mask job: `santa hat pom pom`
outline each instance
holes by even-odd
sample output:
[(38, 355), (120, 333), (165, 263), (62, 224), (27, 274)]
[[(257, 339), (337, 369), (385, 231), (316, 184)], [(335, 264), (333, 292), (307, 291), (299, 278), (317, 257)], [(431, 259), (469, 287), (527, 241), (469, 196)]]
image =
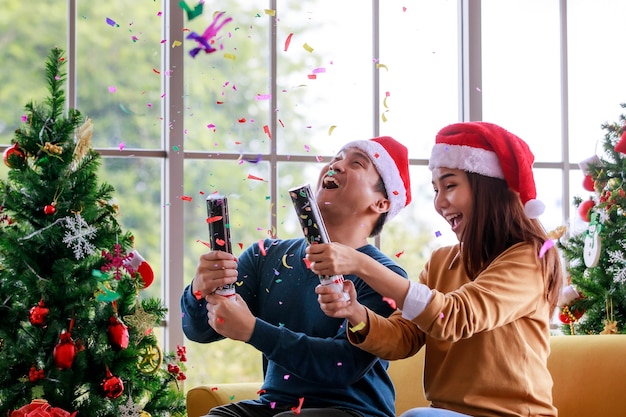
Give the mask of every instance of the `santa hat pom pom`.
[(530, 199), (532, 200), (527, 201), (524, 207), (525, 214), (531, 219), (538, 218), (545, 211), (545, 207), (544, 203), (539, 200), (535, 199)]

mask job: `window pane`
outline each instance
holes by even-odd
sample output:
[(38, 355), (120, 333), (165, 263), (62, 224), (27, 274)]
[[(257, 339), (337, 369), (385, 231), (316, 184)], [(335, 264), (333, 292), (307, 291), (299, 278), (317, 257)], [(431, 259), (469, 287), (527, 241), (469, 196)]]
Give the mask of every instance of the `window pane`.
[(605, 122), (616, 122), (622, 111), (620, 104), (626, 102), (626, 82), (623, 69), (626, 65), (626, 57), (620, 48), (621, 41), (626, 38), (626, 27), (623, 22), (626, 17), (626, 3), (622, 0), (579, 0), (567, 2), (568, 15), (569, 105), (570, 114), (569, 119), (570, 160), (576, 163), (584, 160), (595, 154), (602, 154), (602, 142), (605, 133), (600, 126)]
[(163, 97), (161, 82), (161, 50), (171, 44), (171, 40), (165, 40), (161, 44), (162, 12), (161, 2), (132, 2), (118, 0), (103, 2), (77, 1), (77, 107), (85, 116), (93, 119), (95, 130), (92, 142), (95, 147), (125, 147), (157, 149), (161, 147), (161, 116)]
[[(192, 281), (199, 257), (210, 249), (203, 242), (209, 242), (209, 235), (207, 222), (206, 199), (210, 194), (217, 192), (228, 197), (230, 230), (233, 252), (237, 257), (244, 249), (261, 239), (269, 237), (270, 223), (270, 214), (269, 185), (267, 181), (269, 171), (267, 163), (252, 164), (238, 161), (188, 160), (185, 163), (185, 185), (180, 195), (187, 197), (185, 204), (185, 232), (184, 281), (186, 286)], [(236, 382), (261, 379), (261, 355), (252, 347), (240, 342), (226, 340), (209, 344), (203, 344), (186, 341), (188, 364), (186, 388), (208, 382)]]
[(561, 161), (561, 131), (559, 29), (559, 1), (531, 0), (482, 0), (482, 72), (483, 120), (498, 124), (519, 136), (527, 142), (535, 155), (537, 161)]
[(386, 66), (379, 69), (380, 76), (381, 114), (377, 115), (381, 122), (381, 134), (392, 136), (406, 145), (412, 158), (428, 158), (437, 132), (443, 127), (458, 120), (458, 53), (457, 2), (434, 0), (411, 2), (396, 0), (385, 1), (380, 5), (380, 63)]
[(9, 144), (13, 136), (13, 132), (21, 123), (21, 117), (24, 113), (24, 106), (31, 101), (41, 104), (48, 95), (45, 79), (45, 61), (51, 50), (56, 46), (64, 50), (67, 36), (67, 0), (46, 0), (37, 2), (35, 7), (32, 3), (16, 0), (5, 0), (2, 4), (2, 11), (0, 15), (0, 27), (4, 28), (0, 33), (0, 60), (2, 67), (0, 74), (1, 98), (3, 104), (0, 108), (0, 144)]
[[(286, 8), (282, 1), (279, 11), (280, 20), (277, 24), (278, 40), (277, 50), (278, 56), (277, 80), (278, 98), (277, 115), (282, 122), (279, 126), (277, 135), (282, 139), (277, 143), (279, 152), (289, 154), (305, 154), (311, 152), (334, 155), (342, 144), (354, 139), (368, 138), (372, 136), (372, 79), (375, 62), (372, 53), (372, 27), (371, 6), (359, 0), (347, 0), (336, 2), (320, 1), (290, 2)], [(289, 38), (288, 51), (284, 50)]]
[(161, 167), (163, 162), (159, 159), (137, 158), (103, 158), (101, 168), (98, 175), (101, 183), (106, 182), (114, 187), (113, 200), (119, 207), (118, 220), (124, 231), (130, 231), (134, 237), (134, 248), (150, 265), (154, 273), (154, 281), (149, 287), (142, 291), (142, 296), (158, 298), (162, 299), (163, 289), (161, 253), (162, 241), (161, 227), (163, 207), (161, 200)]
[(539, 169), (535, 168), (533, 171), (537, 190), (537, 198), (545, 204), (545, 212), (539, 218), (546, 231), (550, 231), (560, 226), (564, 225), (563, 216), (563, 194), (562, 190), (563, 178), (563, 174), (561, 170), (557, 169)]
[(262, 12), (267, 8), (267, 1), (254, 0), (249, 2), (225, 1), (220, 3), (217, 10), (212, 3), (205, 3), (203, 15), (190, 21), (185, 18), (185, 24), (189, 31), (185, 33), (185, 37), (191, 32), (202, 34), (213, 21), (217, 11), (227, 11), (217, 22), (222, 23), (225, 19), (232, 18), (218, 33), (214, 46), (217, 50), (208, 54), (201, 51), (194, 59), (188, 53), (198, 45), (194, 40), (184, 40), (185, 56), (185, 146), (187, 150), (200, 150), (218, 153), (269, 153), (270, 138), (263, 127), (269, 124), (270, 102), (267, 98), (269, 83), (269, 30), (274, 18)]

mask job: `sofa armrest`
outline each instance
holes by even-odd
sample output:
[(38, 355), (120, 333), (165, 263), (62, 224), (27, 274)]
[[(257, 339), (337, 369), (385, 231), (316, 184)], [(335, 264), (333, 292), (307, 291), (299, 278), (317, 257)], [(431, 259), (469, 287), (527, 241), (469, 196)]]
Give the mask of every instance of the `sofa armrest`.
[(254, 399), (258, 398), (258, 392), (262, 384), (261, 382), (247, 382), (243, 383), (228, 383), (216, 384), (209, 386), (198, 386), (191, 389), (187, 392), (186, 399), (187, 413), (189, 417), (199, 417), (208, 414), (209, 410), (213, 407), (247, 399)]

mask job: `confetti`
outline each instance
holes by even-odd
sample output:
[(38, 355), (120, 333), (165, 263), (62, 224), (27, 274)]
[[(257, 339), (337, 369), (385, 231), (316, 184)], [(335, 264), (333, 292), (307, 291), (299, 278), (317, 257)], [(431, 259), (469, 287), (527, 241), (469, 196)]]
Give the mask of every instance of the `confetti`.
[(106, 23), (111, 26), (114, 27), (119, 27), (119, 26), (114, 20), (107, 17), (106, 19)]
[(202, 297), (201, 292), (202, 291), (198, 290), (192, 293), (194, 294), (194, 295), (197, 300), (200, 300)]
[(543, 258), (543, 257), (548, 250), (554, 246), (554, 241), (550, 240), (548, 240), (544, 242), (540, 250), (539, 254), (539, 258)]
[(330, 136), (335, 129), (336, 127), (336, 125), (332, 125), (332, 127), (331, 125), (328, 131), (328, 136)]
[(291, 33), (287, 36), (284, 47), (284, 51), (287, 51), (291, 41), (293, 34), (294, 33)]
[(207, 28), (201, 36), (195, 32), (191, 32), (187, 37), (187, 39), (191, 39), (196, 41), (199, 46), (192, 49), (189, 53), (194, 59), (198, 53), (203, 50), (207, 53), (212, 53), (217, 50), (211, 45), (210, 40), (216, 36), (218, 31), (226, 24), (233, 20), (231, 17), (226, 18), (220, 23), (218, 23), (219, 19), (224, 15), (224, 12), (220, 12), (215, 16), (214, 20)]
[(192, 10), (191, 7), (183, 0), (179, 1), (179, 5), (182, 9), (186, 11), (188, 20), (190, 21), (199, 16), (203, 13), (203, 1), (200, 1)]
[(181, 196), (181, 198), (180, 196), (181, 200), (186, 201), (191, 201), (194, 199), (190, 196)]
[(304, 397), (300, 397), (299, 399), (299, 403), (297, 407), (292, 407), (291, 410), (294, 414), (300, 414), (304, 399)]
[(306, 43), (305, 44), (304, 42), (303, 47), (307, 52), (312, 53), (314, 49)]
[(266, 133), (271, 141), (272, 137), (272, 136), (268, 125), (264, 125), (264, 133)]
[(349, 330), (353, 332), (357, 332), (365, 328), (365, 323), (363, 322), (361, 322), (355, 326), (351, 327), (349, 327)]
[(260, 250), (262, 256), (266, 256), (267, 253), (265, 248), (264, 246), (264, 242), (262, 239), (258, 241), (259, 250)]
[(396, 257), (398, 258), (402, 255), (404, 254), (404, 250), (401, 251), (395, 254)]
[(209, 224), (218, 221), (222, 219), (222, 216), (214, 216), (206, 219), (207, 224)]
[(182, 45), (182, 42), (178, 40), (174, 40), (172, 44), (172, 48), (177, 47)]
[(201, 243), (209, 248), (211, 248), (211, 247), (210, 243), (200, 240), (197, 240), (195, 241)]
[(264, 181), (266, 181), (261, 178), (256, 176), (255, 176), (251, 174), (249, 174), (247, 178), (248, 179), (253, 180)]
[(394, 299), (387, 297), (383, 297), (383, 301), (387, 302), (393, 310), (397, 309), (397, 305)]

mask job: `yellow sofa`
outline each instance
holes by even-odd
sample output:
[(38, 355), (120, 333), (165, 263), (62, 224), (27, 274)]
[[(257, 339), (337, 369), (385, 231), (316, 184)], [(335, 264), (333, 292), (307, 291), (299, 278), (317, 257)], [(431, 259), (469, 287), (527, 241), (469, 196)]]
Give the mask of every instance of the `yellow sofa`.
[[(590, 336), (551, 336), (551, 354), (548, 361), (548, 365), (554, 380), (553, 394), (554, 402), (559, 410), (559, 417), (575, 417), (626, 416), (626, 335), (604, 335)], [(424, 398), (422, 380), (423, 350), (411, 358), (391, 362), (389, 371), (397, 391), (396, 406), (398, 415), (410, 408), (429, 405)], [(217, 384), (195, 387), (187, 392), (187, 409), (189, 417), (198, 417), (206, 414), (214, 406), (244, 399), (257, 398), (261, 383)]]

